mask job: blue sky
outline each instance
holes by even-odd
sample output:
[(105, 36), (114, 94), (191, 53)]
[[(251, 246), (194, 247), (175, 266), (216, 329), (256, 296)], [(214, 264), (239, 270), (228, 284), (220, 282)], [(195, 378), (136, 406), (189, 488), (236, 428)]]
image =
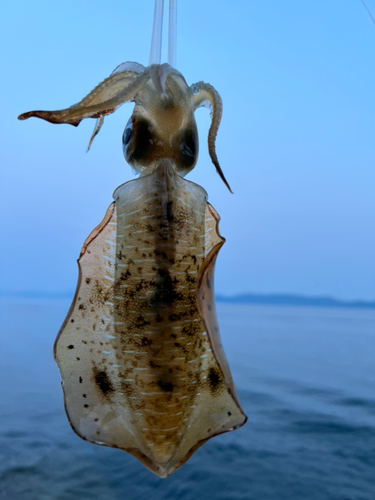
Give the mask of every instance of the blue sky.
[[(218, 293), (259, 292), (283, 292), (365, 299), (375, 299), (375, 206), (374, 201), (375, 165), (375, 28), (360, 0), (251, 0), (231, 2), (222, 0), (179, 0), (177, 66), (189, 84), (202, 80), (215, 86), (224, 100), (224, 115), (217, 141), (218, 158), (235, 194), (231, 196), (215, 172), (207, 153), (206, 140), (210, 119), (206, 108), (196, 112), (200, 134), (200, 160), (188, 178), (202, 185), (221, 216), (220, 230), (227, 240), (217, 262), (216, 289)], [(34, 109), (60, 109), (76, 103), (120, 63), (128, 60), (148, 64), (154, 0), (90, 2), (33, 0), (3, 4), (1, 17), (2, 75), (1, 165), (2, 245), (1, 290), (73, 291), (77, 276), (76, 261), (82, 242), (103, 216), (116, 187), (134, 176), (122, 157), (121, 135), (133, 107), (129, 103), (107, 118), (89, 153), (85, 153), (95, 120), (85, 120), (77, 129), (66, 125), (54, 125), (35, 119), (19, 123), (17, 114)], [(367, 0), (368, 7), (375, 15), (375, 0)]]

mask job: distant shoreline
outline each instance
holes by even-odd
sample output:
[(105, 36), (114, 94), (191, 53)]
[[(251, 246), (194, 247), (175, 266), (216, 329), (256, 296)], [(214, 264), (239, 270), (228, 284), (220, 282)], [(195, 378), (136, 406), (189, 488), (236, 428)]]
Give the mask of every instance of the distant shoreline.
[(369, 309), (375, 309), (375, 301), (353, 300), (341, 300), (330, 297), (322, 296), (308, 296), (288, 294), (257, 294), (246, 293), (230, 296), (216, 295), (216, 301), (221, 302), (243, 304), (275, 305), (284, 306), (307, 307), (333, 307), (346, 308)]
[[(289, 294), (266, 294), (245, 293), (227, 296), (220, 294), (216, 295), (216, 301), (222, 303), (244, 304), (263, 305), (287, 306), (302, 307), (348, 308), (365, 309), (375, 309), (375, 301), (355, 300), (341, 300), (325, 296), (309, 296)], [(0, 292), (0, 298), (29, 299), (68, 299), (72, 300), (75, 292)]]

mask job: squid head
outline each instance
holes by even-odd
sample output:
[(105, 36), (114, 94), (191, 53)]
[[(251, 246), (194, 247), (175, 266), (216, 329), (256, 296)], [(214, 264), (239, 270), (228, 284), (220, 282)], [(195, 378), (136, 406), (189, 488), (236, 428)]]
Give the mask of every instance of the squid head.
[(183, 177), (195, 167), (198, 156), (198, 135), (194, 112), (201, 106), (210, 107), (212, 120), (208, 136), (208, 148), (211, 159), (218, 173), (228, 188), (232, 192), (221, 169), (216, 153), (215, 142), (222, 115), (222, 103), (219, 93), (210, 85), (203, 82), (196, 83), (189, 87), (181, 73), (167, 64), (155, 64), (146, 68), (138, 63), (126, 62), (117, 67), (110, 76), (97, 86), (80, 102), (68, 108), (57, 111), (33, 111), (21, 114), (18, 119), (24, 120), (34, 116), (55, 124), (66, 123), (77, 127), (84, 118), (93, 118), (97, 120), (88, 148), (104, 123), (104, 117), (111, 114), (125, 102), (134, 102), (135, 106), (132, 115), (125, 128), (123, 136), (123, 148), (125, 159), (141, 176), (153, 172), (162, 159), (171, 159), (178, 174)]

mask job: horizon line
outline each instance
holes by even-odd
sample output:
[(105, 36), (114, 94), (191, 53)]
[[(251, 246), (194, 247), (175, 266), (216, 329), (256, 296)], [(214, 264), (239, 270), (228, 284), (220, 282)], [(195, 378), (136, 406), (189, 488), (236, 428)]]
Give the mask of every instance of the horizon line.
[[(216, 294), (215, 298), (217, 302), (244, 304), (275, 305), (290, 306), (331, 307), (371, 309), (375, 309), (375, 301), (360, 299), (339, 299), (326, 295), (318, 295), (314, 296), (295, 293), (282, 293), (278, 292), (264, 293), (245, 292), (229, 295), (225, 295), (221, 293)], [(0, 298), (56, 299), (73, 299), (74, 295), (74, 291), (57, 292), (35, 291), (0, 291)]]

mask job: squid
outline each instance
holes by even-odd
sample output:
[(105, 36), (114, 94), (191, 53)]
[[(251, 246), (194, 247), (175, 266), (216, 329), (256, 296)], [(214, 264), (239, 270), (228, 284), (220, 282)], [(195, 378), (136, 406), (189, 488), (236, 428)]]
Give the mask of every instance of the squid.
[[(202, 187), (184, 178), (195, 166), (198, 158), (198, 135), (194, 112), (201, 106), (210, 107), (212, 120), (208, 135), (209, 154), (218, 174), (230, 190), (216, 155), (215, 142), (222, 115), (222, 102), (219, 94), (211, 85), (201, 82), (189, 86), (181, 73), (170, 64), (158, 62), (145, 67), (137, 63), (124, 63), (77, 104), (58, 111), (32, 111), (18, 116), (21, 121), (35, 116), (53, 123), (66, 123), (77, 127), (83, 118), (96, 118), (96, 124), (88, 147), (103, 125), (104, 117), (114, 112), (125, 102), (134, 102), (135, 106), (123, 134), (122, 143), (125, 159), (139, 176), (117, 188), (104, 218), (83, 243), (78, 262), (79, 276), (74, 299), (54, 345), (54, 355), (60, 370), (67, 416), (74, 431), (88, 442), (121, 449), (133, 455), (159, 477), (167, 477), (184, 464), (199, 447), (212, 437), (241, 427), (246, 422), (220, 339), (214, 299), (214, 271), (217, 255), (225, 240), (218, 230), (219, 216), (207, 200), (207, 193)], [(155, 21), (160, 23), (160, 2), (156, 2)]]

